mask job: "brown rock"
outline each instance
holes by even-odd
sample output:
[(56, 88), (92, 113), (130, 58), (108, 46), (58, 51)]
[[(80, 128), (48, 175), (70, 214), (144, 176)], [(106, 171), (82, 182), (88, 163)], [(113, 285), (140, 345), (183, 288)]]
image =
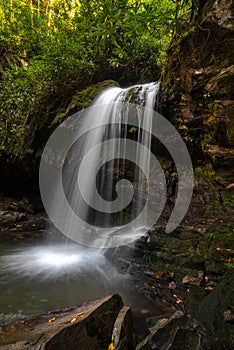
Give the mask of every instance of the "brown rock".
[(196, 277), (188, 275), (187, 275), (182, 279), (182, 283), (184, 284), (188, 284), (198, 286), (200, 286), (201, 283), (204, 279), (204, 273), (201, 271), (199, 271), (198, 274), (198, 276)]
[(134, 350), (135, 348), (135, 335), (131, 310), (128, 306), (124, 306), (123, 307), (120, 311), (115, 322), (112, 337), (113, 341), (114, 349), (119, 350)]
[(48, 314), (33, 316), (26, 320), (21, 320), (4, 327), (0, 327), (0, 349), (3, 350), (29, 350), (37, 350), (41, 349), (46, 350), (75, 350), (79, 349), (98, 350), (106, 350), (111, 342), (113, 327), (116, 319), (123, 305), (121, 297), (117, 294), (112, 296), (108, 296), (99, 300), (68, 309), (52, 312)]
[(156, 271), (154, 276), (155, 276), (156, 279), (166, 280), (168, 281), (169, 279), (169, 281), (173, 279), (174, 279), (175, 274), (173, 273), (175, 272), (161, 271)]

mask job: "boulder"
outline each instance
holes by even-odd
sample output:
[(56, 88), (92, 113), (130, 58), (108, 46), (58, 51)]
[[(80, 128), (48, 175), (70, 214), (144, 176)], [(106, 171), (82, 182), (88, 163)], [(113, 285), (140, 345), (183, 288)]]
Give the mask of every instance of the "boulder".
[(29, 350), (37, 350), (41, 349), (46, 350), (93, 350), (107, 350), (112, 342), (114, 329), (116, 349), (134, 349), (132, 316), (129, 308), (123, 307), (123, 302), (120, 296), (116, 294), (112, 296), (108, 296), (96, 301), (90, 302), (77, 307), (73, 307), (40, 315), (33, 316), (28, 319), (21, 320), (4, 327), (0, 327), (0, 350)]

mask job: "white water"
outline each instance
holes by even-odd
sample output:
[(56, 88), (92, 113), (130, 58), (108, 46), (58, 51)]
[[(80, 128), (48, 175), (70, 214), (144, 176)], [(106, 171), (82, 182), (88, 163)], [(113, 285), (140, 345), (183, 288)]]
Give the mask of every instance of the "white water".
[[(148, 222), (149, 215), (147, 205), (147, 198), (149, 190), (148, 183), (152, 166), (151, 151), (151, 133), (144, 130), (151, 130), (152, 120), (154, 112), (155, 101), (159, 86), (153, 83), (123, 89), (116, 87), (105, 90), (96, 100), (92, 107), (87, 110), (76, 135), (72, 135), (71, 148), (66, 145), (68, 151), (64, 160), (61, 186), (60, 179), (52, 179), (46, 189), (46, 199), (49, 203), (49, 215), (59, 229), (68, 237), (76, 242), (97, 248), (115, 247), (133, 242), (145, 233), (149, 227)], [(77, 127), (69, 123), (64, 128), (69, 129)], [(52, 192), (51, 187), (54, 187), (53, 195), (47, 194)], [(57, 147), (64, 148), (58, 143)], [(137, 105), (142, 107), (137, 109)]]
[(43, 313), (51, 310), (63, 308), (78, 304), (99, 298), (105, 295), (119, 292), (124, 295), (126, 295), (125, 285), (129, 283), (129, 276), (118, 272), (116, 268), (100, 252), (80, 247), (76, 244), (64, 245), (60, 244), (52, 245), (36, 245), (32, 246), (26, 243), (23, 244), (14, 242), (14, 248), (12, 245), (1, 244), (0, 265), (0, 288), (1, 292), (0, 305), (0, 325), (9, 323), (32, 314)]
[[(7, 323), (12, 320), (23, 317), (28, 314), (64, 307), (100, 297), (105, 294), (123, 291), (126, 284), (126, 276), (119, 273), (103, 254), (103, 251), (91, 248), (104, 248), (116, 246), (134, 241), (147, 231), (147, 209), (135, 224), (131, 226), (131, 222), (138, 213), (145, 205), (148, 188), (146, 182), (149, 176), (151, 163), (150, 155), (151, 137), (150, 133), (142, 132), (141, 128), (150, 130), (155, 102), (159, 84), (152, 83), (133, 87), (128, 89), (112, 88), (105, 90), (96, 100), (93, 106), (86, 115), (80, 131), (94, 127), (92, 131), (84, 135), (79, 142), (74, 144), (66, 156), (63, 169), (63, 185), (67, 200), (75, 213), (82, 216), (82, 221), (74, 221), (74, 217), (69, 213), (56, 195), (56, 183), (53, 177), (47, 192), (55, 194), (51, 202), (51, 212), (56, 214), (60, 221), (59, 227), (71, 239), (86, 246), (73, 243), (68, 245), (57, 242), (52, 245), (23, 246), (13, 250), (8, 248), (1, 256), (0, 278), (1, 298), (0, 322)], [(144, 173), (136, 167), (130, 170), (130, 178), (127, 170), (129, 166), (126, 143), (130, 134), (134, 141), (133, 163), (143, 164)], [(142, 108), (137, 115), (129, 115), (128, 102), (147, 107), (142, 114)], [(134, 204), (124, 211), (132, 197), (135, 190)], [(138, 127), (131, 127), (131, 118), (137, 119)], [(149, 151), (143, 153), (141, 145), (145, 146)], [(80, 187), (78, 191), (77, 178), (79, 172)], [(112, 197), (114, 188), (116, 188), (116, 198)], [(97, 125), (105, 127), (95, 127), (95, 120), (99, 120)], [(113, 232), (117, 239), (113, 244)], [(79, 161), (88, 158), (80, 165)], [(115, 208), (110, 207), (114, 202)], [(108, 141), (116, 139), (114, 143)], [(95, 147), (100, 143), (102, 147)]]

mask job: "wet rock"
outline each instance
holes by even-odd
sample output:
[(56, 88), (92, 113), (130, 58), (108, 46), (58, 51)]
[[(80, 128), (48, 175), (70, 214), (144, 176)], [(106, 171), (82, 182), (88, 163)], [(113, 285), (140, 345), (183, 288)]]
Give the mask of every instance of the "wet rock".
[[(112, 341), (112, 335), (114, 324), (118, 321), (119, 328), (120, 332), (118, 336), (120, 346), (122, 340), (126, 341), (130, 341), (131, 335), (123, 333), (131, 329), (131, 320), (130, 310), (124, 309), (122, 300), (119, 295), (112, 295), (99, 300), (68, 309), (53, 312), (46, 314), (35, 316), (25, 320), (18, 321), (8, 326), (0, 327), (0, 350), (14, 350), (19, 349), (24, 350), (28, 349), (35, 350), (41, 349), (48, 350), (74, 350), (78, 349), (101, 350), (107, 350)], [(122, 313), (119, 312), (122, 309)]]
[(136, 242), (134, 253), (134, 257), (143, 263), (148, 264), (157, 268), (164, 268), (166, 263), (168, 269), (169, 267), (172, 271), (180, 267), (184, 267), (198, 270), (199, 269), (204, 269), (204, 260), (202, 256), (196, 252), (198, 241), (201, 235), (198, 231), (195, 231), (193, 227), (181, 227), (179, 228), (169, 235), (165, 233), (165, 229), (162, 227), (158, 227), (150, 232), (148, 240), (144, 237)]
[(175, 349), (185, 349), (194, 350), (198, 349), (203, 341), (204, 336), (204, 332), (199, 326), (196, 320), (190, 318), (184, 315), (183, 311), (176, 311), (171, 317), (159, 319), (154, 326), (149, 329), (150, 333), (141, 343), (137, 345), (136, 350), (157, 349)]
[(225, 322), (225, 317), (229, 317), (230, 313), (226, 314), (225, 312), (229, 310), (231, 305), (234, 305), (234, 295), (233, 291), (234, 279), (234, 269), (229, 269), (231, 270), (227, 271), (214, 291), (213, 291), (201, 302), (195, 317), (206, 329), (207, 333), (207, 339), (210, 349), (232, 349), (233, 347), (232, 339), (234, 339), (234, 331), (232, 323)]
[(173, 280), (175, 276), (174, 272), (162, 271), (157, 271), (154, 273), (154, 277), (157, 279), (165, 280), (167, 281), (171, 281)]
[(0, 214), (0, 228), (4, 229), (12, 227), (16, 222), (26, 221), (27, 220), (27, 216), (23, 213), (13, 212), (5, 211), (1, 211)]
[(12, 202), (8, 204), (8, 209), (11, 210), (21, 212), (25, 212), (29, 214), (33, 214), (35, 213), (33, 205), (31, 201), (28, 197), (24, 196), (23, 199), (17, 202)]
[(187, 284), (196, 286), (200, 286), (202, 283), (203, 282), (205, 281), (204, 276), (204, 272), (200, 271), (199, 272), (197, 277), (186, 275), (182, 280), (182, 284)]
[(206, 260), (205, 263), (205, 268), (207, 272), (217, 275), (221, 276), (225, 273), (226, 269), (225, 263), (224, 261), (212, 260)]
[(135, 349), (136, 341), (136, 337), (133, 324), (133, 320), (131, 310), (128, 306), (124, 306), (123, 307), (120, 311), (116, 319), (113, 330), (112, 337), (114, 348), (116, 350), (133, 350)]
[(27, 195), (24, 195), (19, 198), (14, 198), (2, 196), (0, 196), (0, 207), (8, 211), (18, 212), (22, 213), (33, 214), (44, 211), (44, 208), (40, 196), (35, 194), (31, 194), (27, 193)]

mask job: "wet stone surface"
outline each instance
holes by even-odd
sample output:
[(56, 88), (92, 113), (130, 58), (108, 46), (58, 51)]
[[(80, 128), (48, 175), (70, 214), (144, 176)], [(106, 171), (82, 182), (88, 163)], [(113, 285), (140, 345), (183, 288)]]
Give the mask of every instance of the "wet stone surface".
[[(234, 337), (233, 330), (233, 284), (233, 261), (234, 245), (233, 238), (234, 218), (230, 215), (225, 220), (223, 216), (207, 217), (197, 215), (193, 221), (185, 219), (185, 222), (170, 235), (165, 234), (164, 225), (158, 225), (145, 236), (135, 243), (135, 247), (119, 247), (106, 253), (106, 257), (123, 273), (129, 273), (134, 281), (132, 288), (149, 301), (152, 308), (161, 310), (156, 317), (147, 311), (144, 315), (143, 310), (133, 310), (133, 319), (143, 331), (137, 340), (139, 349), (160, 349), (163, 345), (168, 344), (168, 349), (201, 349), (205, 350), (220, 349), (231, 349)], [(57, 237), (57, 233), (50, 234), (50, 230), (45, 231), (45, 226), (49, 224), (47, 219), (43, 213), (31, 214), (25, 211), (10, 210), (9, 203), (4, 202), (0, 209), (1, 227), (0, 241), (14, 242), (20, 240), (33, 242), (46, 236)], [(119, 345), (119, 349), (128, 349), (126, 339)], [(129, 332), (130, 323), (123, 332)], [(126, 319), (123, 311), (122, 320)]]

